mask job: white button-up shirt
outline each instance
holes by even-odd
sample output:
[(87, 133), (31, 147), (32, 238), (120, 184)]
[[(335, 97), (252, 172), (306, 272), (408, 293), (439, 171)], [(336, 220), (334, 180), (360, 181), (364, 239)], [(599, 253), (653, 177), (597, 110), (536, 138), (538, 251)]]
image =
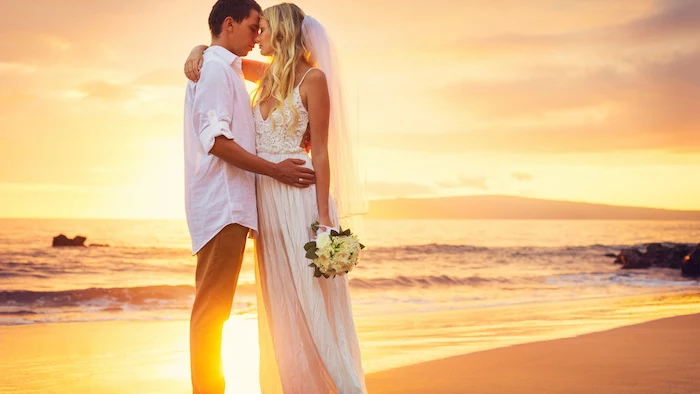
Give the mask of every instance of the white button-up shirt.
[(245, 87), (241, 66), (241, 59), (223, 47), (213, 45), (204, 52), (200, 80), (196, 83), (188, 82), (185, 100), (184, 124), (185, 172), (185, 201), (187, 221), (192, 241), (192, 253), (195, 254), (222, 229), (229, 224), (236, 223), (257, 232), (257, 217), (255, 187), (255, 175), (236, 167), (209, 153), (213, 146), (216, 137), (221, 135), (233, 140), (248, 152), (256, 155), (255, 140), (255, 129), (249, 95)]

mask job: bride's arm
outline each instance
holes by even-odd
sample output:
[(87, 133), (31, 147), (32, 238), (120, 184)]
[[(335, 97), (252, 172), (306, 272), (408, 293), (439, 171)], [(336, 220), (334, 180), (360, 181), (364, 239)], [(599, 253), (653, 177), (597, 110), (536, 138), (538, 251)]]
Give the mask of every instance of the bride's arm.
[[(198, 82), (200, 75), (200, 71), (203, 61), (203, 53), (208, 47), (205, 45), (199, 45), (193, 48), (185, 63), (184, 70), (186, 77), (194, 82)], [(267, 64), (263, 62), (246, 59), (242, 59), (242, 70), (246, 80), (257, 83), (261, 78), (266, 68)]]
[(198, 45), (193, 48), (185, 62), (184, 69), (185, 74), (188, 79), (194, 82), (198, 82), (200, 76), (200, 72), (203, 62), (203, 53), (208, 47), (205, 45)]
[(330, 110), (330, 102), (325, 74), (319, 71), (311, 71), (304, 81), (307, 92), (307, 102), (309, 118), (309, 130), (311, 138), (311, 150), (312, 160), (316, 176), (316, 193), (320, 225), (331, 227), (335, 225), (330, 216), (329, 204), (330, 194), (330, 169), (328, 153), (328, 133)]

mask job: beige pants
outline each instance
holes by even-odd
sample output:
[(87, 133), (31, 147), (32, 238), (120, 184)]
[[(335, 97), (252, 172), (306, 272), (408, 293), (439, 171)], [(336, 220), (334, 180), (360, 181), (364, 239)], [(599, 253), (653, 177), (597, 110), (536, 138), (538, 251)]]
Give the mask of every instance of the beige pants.
[(242, 263), (248, 228), (233, 223), (224, 228), (197, 253), (196, 282), (196, 294), (190, 321), (190, 351), (193, 394), (223, 394), (225, 390), (221, 354), (221, 346), (223, 325), (230, 315), (235, 290)]

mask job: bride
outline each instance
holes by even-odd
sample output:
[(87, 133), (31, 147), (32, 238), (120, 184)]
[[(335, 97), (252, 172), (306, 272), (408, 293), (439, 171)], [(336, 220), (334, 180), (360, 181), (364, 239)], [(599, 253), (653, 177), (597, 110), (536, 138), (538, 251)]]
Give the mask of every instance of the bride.
[[(358, 340), (352, 316), (350, 295), (346, 277), (315, 278), (302, 246), (315, 235), (310, 225), (318, 220), (321, 232), (347, 225), (353, 216), (364, 213), (366, 206), (356, 164), (357, 158), (353, 139), (345, 121), (337, 64), (325, 30), (321, 24), (293, 4), (283, 3), (266, 9), (261, 13), (258, 43), (262, 54), (271, 58), (270, 64), (243, 60), (243, 72), (246, 79), (259, 83), (253, 102), (258, 156), (274, 163), (291, 158), (307, 159), (307, 165), (316, 172), (316, 185), (303, 189), (291, 187), (269, 177), (257, 176), (257, 201), (259, 220), (259, 236), (256, 241), (256, 274), (258, 293), (260, 357), (260, 385), (263, 393), (307, 394), (334, 393), (366, 393)], [(199, 64), (204, 46), (193, 49), (187, 64)], [(305, 136), (310, 136), (311, 164), (303, 147)]]

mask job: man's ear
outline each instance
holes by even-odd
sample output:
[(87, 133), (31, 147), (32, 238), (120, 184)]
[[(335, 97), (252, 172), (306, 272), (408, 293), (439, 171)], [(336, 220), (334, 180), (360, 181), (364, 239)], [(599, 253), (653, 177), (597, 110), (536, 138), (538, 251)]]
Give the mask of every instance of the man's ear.
[(235, 20), (231, 17), (230, 16), (226, 18), (225, 18), (223, 23), (223, 27), (229, 31), (229, 32), (233, 31), (234, 27), (236, 24)]

